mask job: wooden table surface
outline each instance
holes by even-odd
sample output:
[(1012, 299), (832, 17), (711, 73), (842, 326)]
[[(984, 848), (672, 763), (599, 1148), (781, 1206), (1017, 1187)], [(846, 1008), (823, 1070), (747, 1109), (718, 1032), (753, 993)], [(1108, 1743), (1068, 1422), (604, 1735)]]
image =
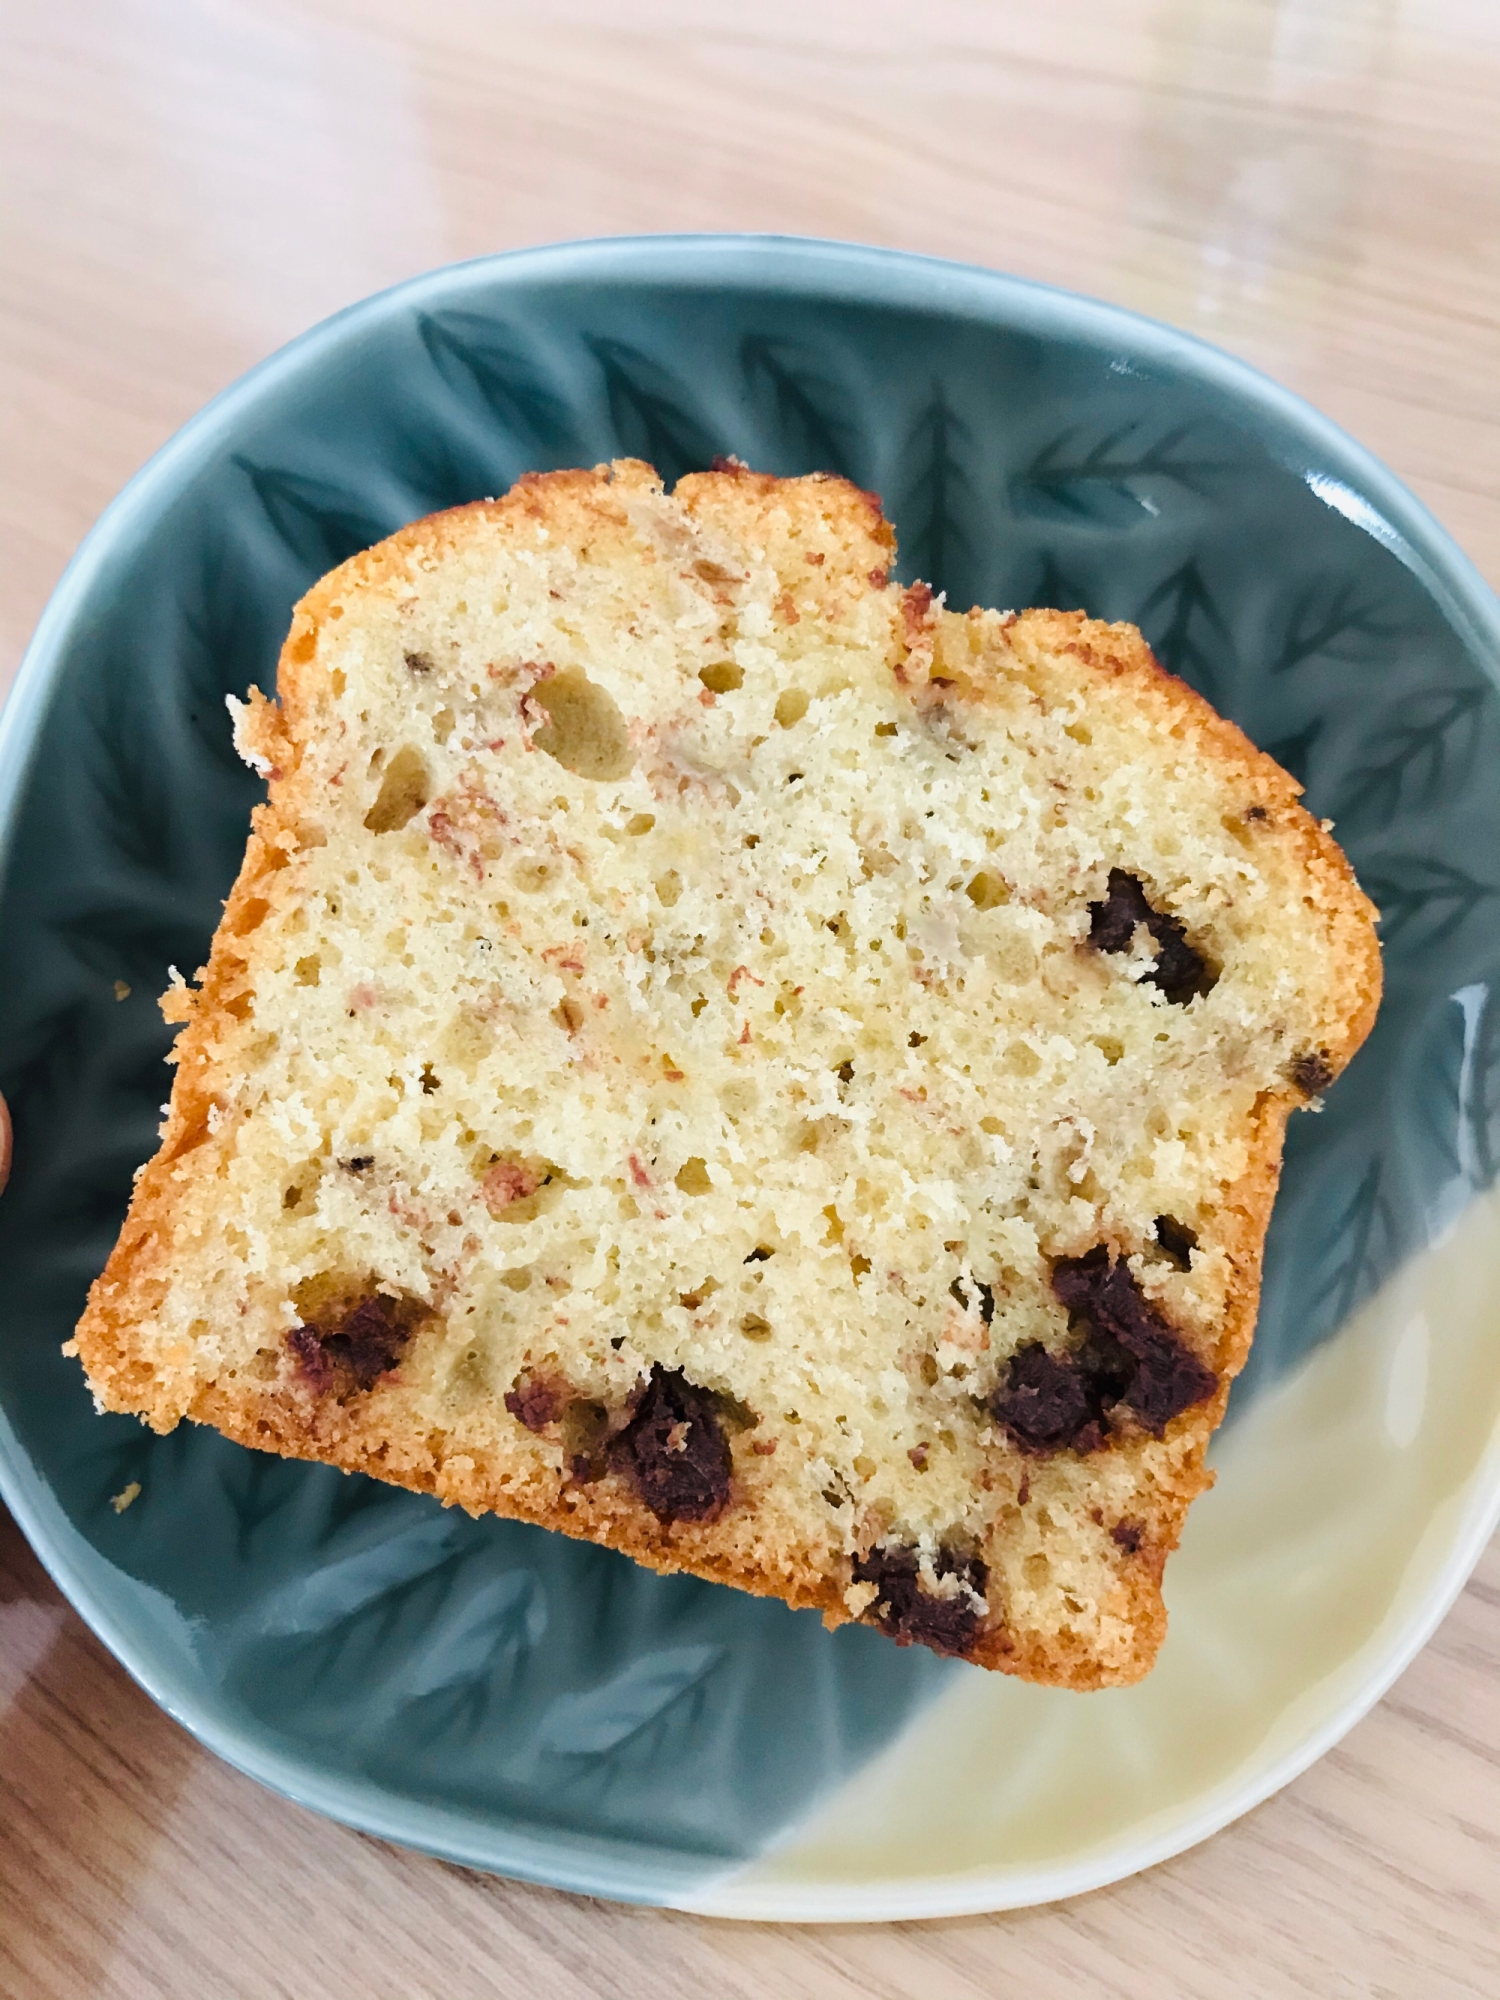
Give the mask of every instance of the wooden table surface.
[[(661, 230), (774, 230), (886, 243), (983, 263), (1095, 293), (1190, 327), (1258, 363), (1313, 400), (1393, 465), (1500, 584), (1500, 7), (1492, 0), (1108, 0), (634, 0), (8, 0), (0, 88), (6, 417), (0, 691), (71, 550), (118, 487), (203, 401), (280, 343), (345, 303), (421, 269), (484, 251), (560, 238)], [(215, 1762), (148, 1701), (71, 1614), (7, 1520), (0, 1542), (0, 1990), (7, 1999), (468, 2000), (468, 1996), (907, 1996), (1465, 1995), (1500, 1993), (1500, 1551), (1494, 1548), (1432, 1645), (1345, 1743), (1284, 1793), (1191, 1855), (1067, 1906), (942, 1924), (820, 1930), (722, 1924), (609, 1906), (467, 1874), (319, 1821)]]

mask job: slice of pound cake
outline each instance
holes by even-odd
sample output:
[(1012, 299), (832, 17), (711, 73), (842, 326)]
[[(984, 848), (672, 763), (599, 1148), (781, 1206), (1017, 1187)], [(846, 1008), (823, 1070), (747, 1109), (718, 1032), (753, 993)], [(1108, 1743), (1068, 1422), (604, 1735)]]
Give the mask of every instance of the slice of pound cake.
[(524, 479), (508, 496), (420, 521), (326, 577), (297, 608), (272, 703), (252, 692), (238, 740), (271, 784), (198, 990), (172, 988), (178, 1070), (164, 1136), (76, 1336), (98, 1402), (167, 1430), (188, 1416), (251, 1446), (322, 1461), (553, 1528), (1036, 1680), (1087, 1689), (1136, 1679), (1164, 1633), (1161, 1580), (1250, 1335), (1286, 1117), (1334, 1078), (1371, 1026), (1380, 982), (1370, 905), (1286, 774), (1156, 663), (1135, 629), (1058, 611), (948, 613), (925, 586), (892, 583), (893, 538), (875, 499), (830, 476), (778, 481), (731, 464), (665, 491), (648, 466), (632, 462)]

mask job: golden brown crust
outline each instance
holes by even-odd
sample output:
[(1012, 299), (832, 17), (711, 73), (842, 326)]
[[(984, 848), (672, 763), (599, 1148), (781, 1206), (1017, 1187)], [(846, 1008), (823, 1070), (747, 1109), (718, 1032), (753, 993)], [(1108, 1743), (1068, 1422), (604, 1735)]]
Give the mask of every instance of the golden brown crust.
[[(182, 1176), (220, 1173), (235, 1139), (223, 1083), (245, 1045), (254, 933), (292, 893), (289, 862), (318, 816), (302, 754), (330, 692), (318, 638), (353, 593), (411, 591), (443, 556), (531, 522), (600, 542), (627, 532), (632, 497), (660, 491), (650, 467), (625, 460), (610, 468), (529, 476), (503, 497), (421, 520), (323, 578), (298, 605), (278, 668), (279, 708), (254, 696), (239, 735), (271, 779), (197, 993), (175, 987), (163, 1010), (184, 1023), (175, 1054), (177, 1073), (160, 1152), (142, 1174), (128, 1218), (77, 1332), (78, 1351), (103, 1407), (134, 1412), (162, 1431), (185, 1415), (247, 1445), (369, 1473), (469, 1509), (510, 1515), (617, 1548), (655, 1569), (682, 1570), (822, 1611), (830, 1625), (849, 1620), (842, 1584), (816, 1549), (782, 1546), (769, 1574), (766, 1551), (707, 1527), (663, 1526), (611, 1476), (591, 1485), (518, 1474), (513, 1461), (434, 1434), (393, 1436), (379, 1387), (348, 1405), (320, 1406), (287, 1382), (201, 1383), (170, 1357), (147, 1358), (135, 1330), (154, 1315), (173, 1282), (166, 1239)], [(894, 540), (875, 500), (840, 481), (782, 481), (734, 468), (682, 480), (676, 495), (694, 520), (732, 544), (754, 529), (785, 581), (779, 617), (836, 619), (855, 597), (878, 596), (903, 636), (904, 662), (896, 672), (914, 700), (982, 699), (999, 657), (1024, 672), (1060, 658), (1076, 660), (1081, 681), (1127, 688), (1132, 702), (1220, 770), (1249, 840), (1278, 841), (1295, 856), (1307, 896), (1335, 941), (1342, 986), (1323, 1057), (1330, 1082), (1366, 1036), (1379, 1003), (1380, 971), (1369, 906), (1337, 844), (1298, 804), (1298, 785), (1187, 686), (1164, 672), (1135, 628), (1049, 610), (949, 617), (923, 585), (904, 591), (887, 581)], [(982, 1664), (1053, 1684), (1083, 1689), (1132, 1681), (1150, 1668), (1166, 1625), (1159, 1580), (1192, 1501), (1211, 1481), (1204, 1456), (1254, 1332), (1264, 1235), (1276, 1191), (1286, 1117), (1305, 1098), (1291, 1082), (1257, 1102), (1246, 1170), (1228, 1193), (1219, 1238), (1232, 1270), (1213, 1363), (1222, 1378), (1219, 1394), (1173, 1421), (1141, 1507), (1144, 1540), (1121, 1574), (1133, 1640), (1129, 1658), (1103, 1664), (1084, 1649), (1019, 1638), (992, 1621), (970, 1655)], [(737, 1481), (768, 1480), (769, 1468), (736, 1453)]]

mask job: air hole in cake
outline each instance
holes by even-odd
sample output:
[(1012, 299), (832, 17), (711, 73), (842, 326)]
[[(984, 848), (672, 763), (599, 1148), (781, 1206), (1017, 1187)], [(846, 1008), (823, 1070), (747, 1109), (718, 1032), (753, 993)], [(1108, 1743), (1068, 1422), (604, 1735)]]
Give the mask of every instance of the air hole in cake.
[(1197, 1246), (1198, 1237), (1193, 1229), (1168, 1215), (1157, 1216), (1154, 1225), (1156, 1240), (1165, 1253), (1184, 1272), (1190, 1268), (1192, 1253)]
[(712, 1520), (723, 1510), (730, 1493), (731, 1458), (713, 1396), (674, 1370), (666, 1370), (655, 1364), (628, 1425), (609, 1443), (609, 1467), (629, 1482), (647, 1507), (663, 1522)]
[(694, 1156), (685, 1161), (674, 1177), (676, 1187), (683, 1193), (694, 1196), (711, 1193), (713, 1184), (702, 1157)]
[(948, 1547), (940, 1547), (934, 1556), (924, 1559), (915, 1548), (887, 1543), (854, 1560), (852, 1571), (855, 1583), (872, 1586), (876, 1595), (862, 1615), (902, 1646), (920, 1643), (941, 1654), (962, 1657), (971, 1650), (986, 1612), (987, 1565), (976, 1556), (966, 1556)]
[(1039, 1342), (1026, 1342), (1014, 1353), (987, 1407), (1021, 1450), (1042, 1455), (1066, 1448), (1085, 1455), (1106, 1445), (1121, 1407), (1153, 1436), (1162, 1437), (1170, 1420), (1214, 1394), (1219, 1378), (1195, 1355), (1142, 1290), (1129, 1268), (1100, 1246), (1083, 1257), (1059, 1260), (1053, 1268), (1052, 1289), (1085, 1336), (1076, 1349), (1052, 1351)]
[(319, 955), (313, 954), (296, 960), (294, 970), (296, 983), (301, 986), (314, 987), (320, 984), (322, 965)]
[(773, 1331), (769, 1322), (763, 1316), (752, 1313), (744, 1316), (740, 1323), (741, 1332), (747, 1339), (758, 1342), (768, 1342), (773, 1336)]
[(1157, 986), (1173, 1004), (1184, 1004), (1210, 991), (1218, 977), (1200, 952), (1188, 942), (1184, 926), (1176, 918), (1156, 910), (1148, 901), (1142, 882), (1125, 871), (1114, 867), (1109, 873), (1106, 899), (1089, 905), (1090, 922), (1089, 943), (1094, 949), (1111, 954), (1128, 952), (1140, 927), (1147, 929), (1157, 958), (1145, 981)]
[(355, 1289), (347, 1280), (325, 1275), (303, 1281), (292, 1295), (302, 1323), (286, 1332), (286, 1344), (297, 1362), (300, 1376), (318, 1394), (342, 1398), (367, 1390), (399, 1363), (428, 1307), (409, 1294), (392, 1295), (370, 1288)]
[(640, 813), (632, 816), (625, 826), (625, 832), (632, 837), (641, 836), (651, 831), (655, 824), (655, 815), (647, 813)]
[(548, 715), (549, 720), (533, 733), (532, 743), (574, 774), (593, 780), (617, 780), (627, 775), (633, 763), (627, 724), (612, 696), (577, 667), (565, 668), (538, 685), (531, 697)]
[(969, 900), (980, 910), (986, 910), (1001, 906), (1009, 901), (1009, 889), (1003, 878), (991, 870), (980, 870), (969, 882), (965, 892)]
[(774, 1250), (769, 1246), (759, 1245), (751, 1250), (742, 1261), (746, 1264), (766, 1261), (774, 1254)]
[(731, 661), (725, 660), (711, 663), (699, 670), (698, 678), (704, 687), (715, 693), (726, 693), (736, 691), (743, 685), (743, 668)]
[(654, 888), (658, 899), (664, 907), (674, 907), (680, 899), (682, 891), (682, 881), (676, 870), (669, 870), (655, 880)]
[(988, 1327), (993, 1322), (995, 1306), (993, 1289), (990, 1285), (971, 1278), (960, 1276), (954, 1280), (950, 1288), (950, 1294), (966, 1313), (977, 1310), (983, 1324)]
[(786, 688), (778, 697), (774, 710), (775, 720), (782, 728), (791, 727), (804, 718), (810, 705), (811, 697), (806, 691), (798, 688)]
[(423, 1094), (429, 1095), (434, 1094), (441, 1089), (441, 1079), (435, 1074), (433, 1066), (429, 1061), (423, 1064), (420, 1076), (420, 1087)]
[(408, 745), (397, 750), (385, 770), (377, 797), (364, 818), (364, 827), (373, 833), (382, 834), (401, 829), (427, 804), (432, 795), (432, 780), (427, 766), (419, 751)]
[(423, 652), (407, 651), (404, 655), (404, 662), (409, 671), (422, 677), (431, 673), (433, 664), (431, 658)]

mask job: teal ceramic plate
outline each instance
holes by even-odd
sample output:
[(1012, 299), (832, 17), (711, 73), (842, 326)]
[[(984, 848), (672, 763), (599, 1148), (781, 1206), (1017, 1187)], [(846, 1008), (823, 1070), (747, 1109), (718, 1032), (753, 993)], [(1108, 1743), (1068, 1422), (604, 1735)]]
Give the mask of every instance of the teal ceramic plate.
[[(909, 1917), (997, 1907), (1092, 1887), (1187, 1845), (1287, 1780), (1366, 1708), (1421, 1643), (1461, 1584), (1500, 1508), (1500, 1261), (1492, 1186), (1500, 1153), (1499, 607), (1435, 523), (1388, 473), (1306, 406), (1224, 355), (1125, 313), (995, 275), (878, 251), (773, 239), (663, 239), (561, 246), (440, 271), (353, 308), (278, 354), (200, 415), (134, 481), (87, 540), (40, 625), (0, 737), (0, 1080), (16, 1115), (16, 1174), (0, 1209), (0, 1471), (7, 1500), (70, 1598), (148, 1691), (216, 1752), (270, 1785), (361, 1828), (478, 1866), (602, 1895), (768, 1917)], [(269, 685), (293, 600), (324, 570), (418, 514), (504, 489), (523, 471), (639, 454), (672, 478), (725, 452), (780, 474), (830, 467), (881, 493), (900, 533), (904, 575), (928, 577), (955, 605), (1051, 603), (1140, 622), (1159, 654), (1303, 779), (1383, 911), (1388, 995), (1372, 1039), (1318, 1116), (1296, 1120), (1271, 1237), (1261, 1333), (1218, 1449), (1219, 1487), (1197, 1508), (1169, 1576), (1172, 1636), (1142, 1687), (1091, 1697), (1030, 1688), (687, 1578), (658, 1578), (609, 1553), (235, 1446), (187, 1425), (166, 1439), (94, 1410), (64, 1343), (155, 1138), (168, 1038), (154, 1005), (170, 966), (197, 967), (237, 864), (257, 783), (233, 758), (223, 695)]]

